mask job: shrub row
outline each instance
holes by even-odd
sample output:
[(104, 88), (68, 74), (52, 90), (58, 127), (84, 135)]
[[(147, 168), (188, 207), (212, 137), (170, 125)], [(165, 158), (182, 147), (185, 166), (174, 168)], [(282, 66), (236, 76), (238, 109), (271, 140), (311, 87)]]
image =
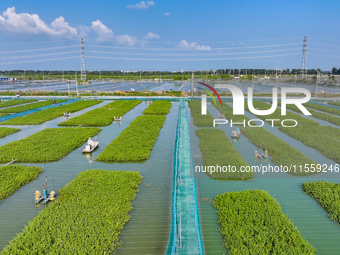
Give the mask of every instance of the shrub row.
[(13, 158), (17, 162), (50, 162), (59, 160), (86, 142), (88, 138), (96, 135), (102, 130), (99, 128), (56, 128), (54, 129), (45, 129), (21, 140), (10, 142), (0, 147), (0, 162), (5, 163), (10, 162)]
[[(28, 110), (39, 108), (44, 106), (51, 105), (53, 104), (53, 100), (46, 100), (48, 101), (44, 101), (28, 104), (29, 105), (24, 105), (13, 107), (7, 108), (0, 110), (1, 112), (6, 113), (15, 113), (22, 112)], [(57, 103), (65, 102), (67, 100), (56, 100), (56, 104)]]
[(109, 171), (110, 170), (89, 170), (79, 174), (75, 179), (60, 190), (60, 196), (57, 201), (46, 208), (26, 226), (22, 233), (18, 234), (2, 252), (3, 255), (10, 254), (24, 255), (29, 254), (113, 254), (116, 248), (121, 246), (119, 236), (124, 226), (130, 219), (129, 213), (132, 209), (132, 202), (135, 198), (142, 178), (138, 172)]
[(105, 150), (95, 159), (99, 161), (114, 162), (133, 162), (147, 160), (150, 156), (151, 152), (166, 118), (166, 116), (162, 115), (148, 115), (144, 116), (140, 116), (133, 120), (127, 128), (121, 132), (121, 133), (112, 143), (108, 145)]
[(0, 127), (0, 138), (2, 138), (8, 135), (15, 133), (19, 131), (21, 131), (21, 129), (11, 128), (4, 127)]
[(326, 126), (312, 126), (308, 127), (302, 126), (291, 128), (285, 128), (283, 127), (279, 128), (280, 131), (290, 136), (299, 141), (300, 141), (306, 145), (315, 149), (328, 158), (338, 163), (340, 163), (340, 129), (334, 127)]
[(333, 183), (324, 181), (316, 181), (314, 182), (310, 182), (304, 183), (302, 187), (303, 191), (309, 195), (317, 201), (328, 213), (328, 217), (340, 224), (340, 195), (339, 197), (340, 191), (340, 184)]
[(0, 102), (0, 108), (14, 106), (14, 105), (18, 105), (22, 104), (27, 103), (38, 101), (39, 100), (31, 99), (19, 99), (15, 100), (11, 100)]
[(170, 101), (164, 100), (157, 100), (159, 101), (155, 101), (150, 105), (143, 111), (143, 114), (150, 115), (167, 115), (170, 111), (172, 105)]
[(213, 204), (217, 211), (225, 246), (228, 250), (228, 254), (241, 254), (243, 255), (254, 254), (315, 254), (316, 249), (309, 244), (303, 237), (299, 231), (290, 220), (282, 211), (279, 203), (266, 192), (262, 190), (248, 190), (246, 191), (230, 192), (219, 195), (215, 197)]
[(119, 118), (131, 110), (137, 105), (143, 101), (137, 100), (118, 100), (111, 103), (100, 108), (95, 109), (84, 114), (71, 119), (61, 123), (57, 125), (62, 126), (77, 126), (81, 125), (86, 126), (106, 126), (110, 125), (113, 121), (115, 117), (119, 116)]
[(249, 166), (246, 161), (243, 160), (241, 155), (237, 151), (232, 143), (228, 139), (223, 131), (218, 129), (199, 129), (195, 131), (199, 141), (199, 147), (202, 154), (203, 159), (203, 163), (208, 170), (208, 166), (217, 166), (215, 165), (224, 166), (235, 166), (237, 170), (236, 172), (227, 171), (225, 172), (207, 172), (207, 173), (211, 178), (232, 179), (249, 179), (253, 177), (255, 173), (249, 172), (239, 172), (241, 166)]
[(0, 167), (0, 201), (5, 199), (9, 197), (17, 190), (21, 187), (33, 180), (37, 178), (41, 172), (42, 174), (43, 168), (31, 166), (13, 165), (4, 166)]
[(97, 104), (101, 102), (102, 101), (79, 101), (73, 103), (55, 107), (27, 115), (20, 117), (14, 118), (1, 123), (3, 125), (36, 125), (41, 124), (45, 122), (62, 116), (66, 112), (76, 112), (81, 110), (92, 106)]
[(189, 102), (189, 106), (191, 111), (191, 115), (193, 119), (193, 124), (197, 127), (213, 127), (213, 121), (214, 119), (211, 114), (207, 111), (207, 113), (206, 115), (202, 115), (201, 112), (201, 101), (191, 100)]

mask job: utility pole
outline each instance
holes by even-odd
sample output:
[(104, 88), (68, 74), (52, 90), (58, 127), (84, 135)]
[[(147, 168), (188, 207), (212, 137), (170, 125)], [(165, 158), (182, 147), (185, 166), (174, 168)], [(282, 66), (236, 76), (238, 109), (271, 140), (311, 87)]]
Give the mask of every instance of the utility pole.
[(76, 94), (78, 97), (78, 89), (77, 78), (77, 74), (75, 71), (75, 78), (76, 90)]
[(304, 45), (303, 43), (302, 59), (301, 68), (301, 73), (302, 79), (306, 79), (307, 77), (307, 36), (305, 36), (303, 41)]
[(191, 97), (193, 97), (194, 83), (194, 72), (192, 72), (192, 76), (191, 87)]
[(141, 68), (140, 70), (140, 81), (141, 79)]
[(68, 82), (68, 95), (70, 98), (70, 82)]
[(84, 49), (84, 45), (83, 38), (81, 38), (81, 79), (82, 81), (86, 81), (86, 71), (85, 60)]
[(316, 84), (315, 97), (316, 99), (317, 95), (318, 89), (318, 84), (320, 80), (320, 72), (317, 70)]

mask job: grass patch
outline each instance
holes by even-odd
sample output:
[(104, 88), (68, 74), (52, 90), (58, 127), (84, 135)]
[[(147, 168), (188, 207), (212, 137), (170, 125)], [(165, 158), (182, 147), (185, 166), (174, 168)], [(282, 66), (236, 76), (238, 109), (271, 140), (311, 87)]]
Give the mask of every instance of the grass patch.
[(5, 125), (36, 125), (41, 124), (45, 122), (62, 116), (66, 112), (76, 112), (86, 108), (90, 107), (99, 103), (103, 101), (79, 101), (73, 103), (61, 106), (57, 106), (52, 108), (37, 112), (24, 116), (11, 119), (0, 124)]
[(0, 108), (14, 106), (14, 105), (18, 105), (32, 102), (38, 101), (39, 100), (31, 99), (19, 99), (17, 100), (12, 100), (0, 102)]
[(201, 102), (196, 100), (190, 100), (189, 103), (189, 107), (191, 111), (191, 115), (193, 119), (193, 124), (197, 127), (213, 127), (213, 121), (214, 119), (207, 109), (207, 115), (202, 115), (201, 112)]
[(336, 222), (340, 224), (340, 196), (339, 198), (340, 190), (340, 184), (333, 183), (324, 181), (316, 181), (314, 182), (308, 182), (303, 184), (302, 188), (305, 193), (309, 195), (319, 203), (321, 207), (325, 209), (328, 213), (329, 218)]
[(307, 146), (311, 147), (315, 149), (328, 158), (340, 164), (340, 129), (334, 127), (326, 126), (312, 126), (308, 127), (302, 126), (298, 126), (293, 128), (286, 128), (282, 127), (278, 129), (284, 133), (303, 143)]
[(213, 204), (217, 211), (225, 246), (228, 250), (228, 254), (241, 254), (243, 255), (250, 254), (315, 254), (316, 249), (309, 244), (304, 238), (288, 217), (282, 212), (279, 203), (266, 192), (261, 190), (248, 190), (246, 191), (230, 192), (219, 195), (215, 197)]
[(11, 128), (4, 127), (0, 127), (0, 138), (6, 137), (8, 135), (21, 131), (21, 129)]
[(145, 116), (140, 116), (130, 123), (130, 125), (124, 130), (121, 133), (112, 143), (108, 145), (105, 150), (95, 159), (99, 161), (112, 162), (136, 162), (146, 160), (150, 158), (151, 152), (166, 118), (166, 116), (162, 115), (149, 115)]
[(203, 159), (203, 163), (206, 167), (219, 165), (220, 166), (236, 166), (237, 172), (207, 172), (207, 173), (211, 178), (220, 179), (218, 178), (227, 179), (249, 179), (253, 177), (255, 173), (249, 172), (239, 172), (241, 166), (248, 166), (247, 162), (242, 159), (242, 157), (235, 148), (233, 144), (228, 139), (223, 131), (218, 129), (199, 129), (195, 131), (199, 141), (199, 147), (201, 151)]
[(59, 160), (86, 142), (88, 138), (96, 135), (102, 130), (98, 128), (56, 128), (54, 129), (45, 129), (26, 138), (8, 143), (0, 147), (0, 162), (5, 163), (9, 162), (13, 159), (19, 162), (50, 162)]
[(155, 101), (148, 106), (143, 112), (143, 114), (150, 115), (166, 115), (169, 113), (172, 106), (171, 102), (166, 100), (157, 100), (159, 101)]
[(79, 174), (76, 178), (59, 191), (60, 195), (56, 202), (46, 208), (26, 226), (22, 233), (18, 234), (2, 252), (2, 255), (11, 254), (23, 255), (26, 254), (113, 254), (116, 248), (121, 246), (119, 236), (124, 226), (130, 219), (129, 213), (132, 209), (132, 202), (135, 198), (142, 178), (138, 172), (109, 171), (110, 170), (89, 170)]
[[(46, 100), (48, 101), (44, 101), (30, 104), (7, 108), (0, 110), (1, 112), (6, 113), (16, 113), (25, 111), (42, 107), (46, 106), (51, 105), (53, 104), (53, 100)], [(56, 104), (67, 101), (65, 100), (56, 100)]]
[(62, 126), (77, 126), (81, 125), (86, 126), (108, 126), (113, 122), (114, 118), (118, 116), (122, 116), (134, 108), (134, 107), (142, 102), (141, 100), (118, 100), (111, 103), (100, 108), (95, 109), (84, 114), (71, 119), (61, 123), (57, 125)]
[(0, 201), (5, 199), (9, 197), (16, 191), (21, 187), (27, 184), (31, 181), (37, 178), (39, 174), (43, 172), (43, 168), (31, 166), (13, 165), (4, 166), (0, 167)]

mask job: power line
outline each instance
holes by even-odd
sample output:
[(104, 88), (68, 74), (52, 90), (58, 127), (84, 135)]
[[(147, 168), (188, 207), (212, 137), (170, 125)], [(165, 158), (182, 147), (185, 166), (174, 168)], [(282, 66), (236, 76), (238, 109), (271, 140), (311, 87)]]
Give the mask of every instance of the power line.
[[(166, 50), (173, 51), (171, 50), (178, 51), (186, 51), (184, 50), (193, 51), (199, 51), (195, 49), (191, 49), (171, 48), (145, 48), (125, 47), (113, 46), (93, 45), (87, 45), (87, 47), (109, 48), (120, 49), (139, 50), (156, 50), (154, 51)], [(274, 47), (285, 46), (294, 45), (298, 45), (301, 43), (288, 43), (290, 44), (286, 44), (268, 45), (252, 46), (238, 47), (234, 47), (218, 48), (214, 48), (210, 50), (219, 50), (238, 49), (246, 49), (259, 48)]]
[(287, 56), (300, 55), (300, 53), (293, 53), (291, 54), (274, 55), (264, 56), (245, 57), (229, 58), (214, 58), (206, 59), (208, 58), (202, 59), (152, 59), (132, 58), (125, 58), (113, 57), (87, 56), (87, 58), (107, 59), (122, 60), (133, 60), (152, 61), (210, 61), (215, 60), (213, 61), (222, 60), (229, 60), (248, 59), (259, 59), (263, 58), (280, 57)]
[(31, 49), (26, 50), (12, 51), (6, 51), (0, 52), (0, 54), (17, 53), (27, 52), (42, 51), (49, 50), (62, 49), (66, 48), (79, 47), (79, 45), (74, 45), (70, 46), (65, 46), (57, 47), (47, 48)]
[(46, 56), (59, 55), (75, 53), (77, 53), (80, 51), (71, 51), (67, 52), (53, 53), (51, 53), (35, 55), (17, 56), (3, 57), (0, 57), (0, 59), (13, 59), (28, 58), (32, 58)]
[(272, 50), (264, 51), (244, 52), (224, 53), (220, 53), (200, 54), (182, 54), (162, 53), (158, 54), (148, 53), (141, 53), (121, 52), (114, 52), (94, 51), (86, 51), (91, 53), (108, 54), (127, 55), (141, 55), (141, 56), (145, 55), (150, 56), (150, 55), (155, 56), (215, 56), (228, 55), (247, 54), (252, 54), (267, 53), (278, 52), (296, 50), (300, 50), (300, 48), (291, 48), (293, 49), (288, 49)]
[(42, 62), (52, 61), (59, 60), (72, 59), (79, 58), (79, 56), (75, 56), (71, 57), (57, 58), (46, 59), (38, 60), (23, 61), (17, 62), (7, 62), (1, 63), (0, 61), (0, 64), (18, 64), (27, 63)]

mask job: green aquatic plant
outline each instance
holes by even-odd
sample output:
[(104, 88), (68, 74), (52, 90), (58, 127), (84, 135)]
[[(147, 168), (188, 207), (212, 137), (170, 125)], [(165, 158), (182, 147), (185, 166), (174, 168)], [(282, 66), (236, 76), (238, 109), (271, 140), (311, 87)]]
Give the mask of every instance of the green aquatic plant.
[(307, 146), (311, 147), (315, 149), (328, 158), (340, 164), (340, 129), (335, 127), (327, 126), (298, 126), (293, 128), (287, 128), (281, 127), (278, 129), (282, 132), (303, 143)]
[(52, 204), (38, 214), (20, 234), (18, 234), (2, 252), (1, 255), (14, 254), (18, 255), (35, 254), (112, 254), (121, 244), (119, 236), (125, 225), (131, 217), (129, 213), (132, 209), (132, 202), (135, 198), (142, 178), (138, 172), (125, 171), (97, 170), (89, 170), (81, 173), (72, 181), (59, 191), (60, 195), (57, 199), (57, 202)]
[(59, 160), (86, 142), (88, 138), (96, 135), (102, 130), (99, 128), (51, 128), (49, 129), (45, 129), (21, 140), (10, 142), (0, 147), (0, 162), (5, 163), (10, 162), (13, 158), (17, 162), (50, 162)]
[(206, 172), (211, 178), (222, 179), (249, 179), (254, 176), (254, 172), (241, 172), (240, 169), (241, 166), (249, 166), (246, 161), (243, 160), (242, 157), (229, 140), (223, 131), (218, 129), (199, 129), (195, 131), (199, 141), (199, 147), (202, 154), (203, 159), (203, 163), (206, 167), (219, 165), (220, 166), (235, 166), (237, 171), (233, 172), (229, 171), (223, 172)]
[[(38, 108), (45, 106), (51, 105), (55, 102), (52, 100), (48, 100), (46, 101), (42, 101), (34, 103), (22, 105), (14, 107), (7, 108), (0, 110), (0, 112), (7, 113), (16, 113), (25, 111)], [(56, 104), (67, 101), (65, 100), (56, 100)]]
[[(340, 109), (335, 108), (321, 105), (312, 103), (304, 103), (303, 105), (309, 108), (313, 108), (312, 109), (318, 110), (329, 113), (340, 116)], [(333, 104), (331, 103), (330, 103), (328, 104)]]
[(167, 115), (170, 111), (172, 105), (170, 101), (164, 100), (157, 100), (159, 101), (155, 101), (148, 106), (143, 112), (143, 114), (148, 115)]
[(8, 135), (21, 131), (21, 129), (11, 128), (4, 127), (0, 127), (0, 138), (6, 137)]
[(9, 197), (17, 190), (31, 181), (37, 178), (39, 174), (43, 172), (43, 168), (33, 166), (13, 165), (6, 166), (0, 166), (0, 201), (5, 199)]
[(105, 148), (105, 150), (95, 159), (99, 161), (112, 162), (127, 162), (131, 161), (136, 162), (146, 160), (151, 156), (151, 152), (167, 116), (161, 115), (147, 115), (145, 116), (140, 116), (130, 123), (130, 125), (124, 130), (123, 130), (117, 138)]
[(87, 126), (108, 126), (113, 122), (115, 117), (119, 116), (120, 117), (124, 115), (131, 110), (136, 106), (142, 102), (141, 100), (117, 100), (113, 102), (100, 108), (95, 109), (84, 114), (71, 119), (61, 123), (57, 125), (62, 126), (80, 126), (78, 125)]
[[(315, 174), (303, 168), (302, 170), (298, 169), (295, 170), (289, 166), (293, 165), (297, 165), (296, 166), (308, 164), (318, 164), (312, 160), (307, 157), (302, 153), (293, 147), (262, 127), (258, 127), (254, 128), (250, 127), (241, 127), (242, 134), (249, 139), (249, 141), (259, 148), (263, 145), (265, 150), (267, 148), (268, 153), (271, 157), (271, 161), (277, 165), (281, 165), (290, 168), (289, 173), (293, 175), (308, 175)], [(216, 108), (226, 115), (227, 119), (233, 119), (234, 121), (241, 122), (246, 121), (246, 123), (250, 120), (248, 117), (239, 115), (233, 115), (233, 108), (223, 102), (223, 106), (218, 105)]]
[(189, 106), (193, 120), (193, 124), (197, 127), (213, 127), (213, 121), (214, 119), (211, 114), (207, 111), (207, 113), (206, 115), (202, 115), (201, 112), (201, 101), (191, 100), (189, 102)]
[(38, 101), (39, 100), (31, 99), (17, 99), (15, 100), (11, 100), (0, 102), (0, 108), (14, 106), (14, 105), (18, 105), (32, 102)]
[[(303, 117), (297, 114), (287, 111), (286, 110), (286, 115), (281, 115), (281, 109), (277, 108), (272, 114), (260, 116), (261, 115), (254, 115), (257, 117), (271, 124), (273, 122), (268, 119), (275, 119), (278, 121), (274, 121), (274, 126), (281, 126), (281, 121), (285, 120), (286, 119), (293, 119), (297, 121), (299, 125), (307, 126), (318, 125), (319, 125), (319, 123), (313, 120), (306, 118)], [(256, 99), (253, 103), (254, 108), (261, 110), (266, 110), (271, 108), (271, 105), (261, 101), (256, 101)], [(292, 121), (287, 121), (286, 120), (285, 125), (293, 125), (296, 123)], [(249, 111), (248, 106), (249, 105), (245, 104), (245, 110)]]
[(1, 123), (3, 125), (36, 125), (41, 124), (47, 121), (63, 116), (65, 112), (66, 112), (70, 113), (79, 111), (86, 108), (90, 107), (99, 103), (103, 101), (79, 101), (73, 103), (55, 107), (23, 116), (14, 118)]
[(217, 211), (225, 246), (228, 250), (228, 254), (244, 255), (249, 254), (315, 254), (316, 249), (307, 242), (291, 221), (281, 210), (279, 203), (266, 192), (262, 190), (245, 190), (247, 191), (228, 192), (215, 197), (213, 204)]
[(340, 210), (339, 212), (340, 204), (340, 183), (335, 183), (324, 181), (316, 181), (314, 182), (308, 182), (303, 184), (302, 189), (305, 193), (309, 195), (317, 201), (320, 205), (323, 208), (327, 211), (329, 218), (340, 224)]

